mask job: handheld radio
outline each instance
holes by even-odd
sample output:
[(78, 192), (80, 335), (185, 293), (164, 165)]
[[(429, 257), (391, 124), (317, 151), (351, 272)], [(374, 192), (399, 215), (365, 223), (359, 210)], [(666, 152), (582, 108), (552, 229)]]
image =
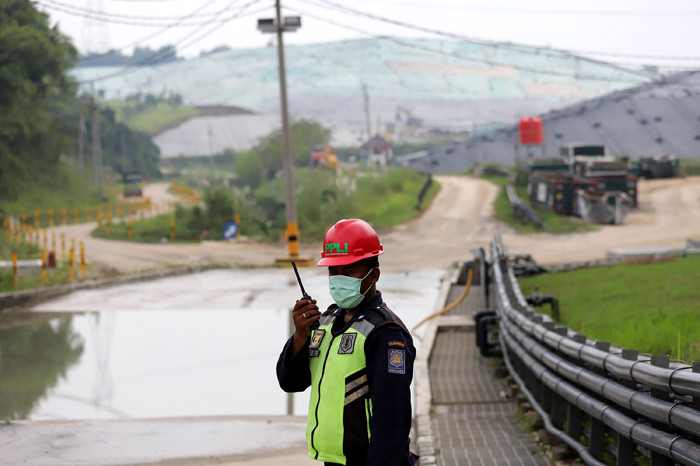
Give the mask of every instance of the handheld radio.
[[(312, 301), (312, 299), (306, 292), (301, 281), (300, 276), (298, 272), (298, 270), (294, 261), (291, 261), (296, 277), (302, 293), (302, 297), (301, 300), (306, 300), (310, 302)], [(319, 327), (319, 322), (317, 319), (311, 326), (311, 330), (313, 330)]]

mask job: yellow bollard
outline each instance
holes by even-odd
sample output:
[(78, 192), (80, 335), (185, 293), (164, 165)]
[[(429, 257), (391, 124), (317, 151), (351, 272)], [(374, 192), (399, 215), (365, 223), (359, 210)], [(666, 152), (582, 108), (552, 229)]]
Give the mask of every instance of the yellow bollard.
[(127, 233), (128, 239), (132, 239), (133, 234), (132, 229), (133, 224), (132, 220), (129, 220), (127, 224)]
[(65, 233), (61, 233), (61, 245), (62, 249), (61, 254), (61, 259), (64, 260), (66, 259), (66, 251), (65, 244), (66, 246), (65, 239)]
[(86, 277), (86, 275), (85, 252), (84, 243), (82, 240), (80, 243), (80, 262), (81, 278), (84, 280)]
[(46, 249), (48, 245), (48, 233), (47, 229), (44, 229), (43, 232), (43, 243), (44, 249)]
[(46, 249), (42, 249), (41, 254), (41, 263), (42, 271), (41, 269), (42, 285), (46, 286), (47, 282), (47, 278), (46, 257)]
[(52, 227), (54, 226), (54, 213), (53, 209), (49, 209), (49, 226)]
[(35, 210), (35, 216), (34, 220), (35, 229), (37, 229), (37, 231), (40, 227), (39, 214), (41, 213), (37, 210)]
[(66, 209), (62, 209), (62, 223), (63, 225), (67, 225), (67, 211)]
[(175, 218), (171, 218), (170, 221), (170, 238), (173, 239), (175, 238)]
[(13, 285), (16, 290), (18, 288), (18, 284), (17, 263), (17, 253), (13, 251), (12, 255), (13, 273)]
[(74, 280), (74, 273), (75, 253), (74, 248), (71, 248), (69, 252), (69, 282), (73, 282)]
[(27, 226), (26, 225), (26, 214), (22, 213), (21, 216), (21, 225), (22, 235), (25, 235)]
[(75, 224), (79, 224), (80, 222), (79, 213), (79, 209), (77, 208), (75, 208), (74, 211)]
[(106, 229), (106, 233), (109, 234), (110, 232), (110, 228), (112, 220), (112, 211), (111, 204), (108, 208), (107, 212)]

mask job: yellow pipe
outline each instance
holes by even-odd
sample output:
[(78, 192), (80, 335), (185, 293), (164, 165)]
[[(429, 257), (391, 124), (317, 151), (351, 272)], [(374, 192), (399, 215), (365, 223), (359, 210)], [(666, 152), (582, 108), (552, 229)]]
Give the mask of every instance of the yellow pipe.
[(420, 339), (415, 332), (421, 325), (430, 320), (434, 318), (444, 314), (448, 312), (460, 304), (468, 294), (470, 290), (472, 282), (473, 274), (473, 268), (469, 266), (468, 272), (467, 283), (463, 292), (461, 296), (455, 301), (441, 310), (434, 313), (429, 316), (423, 319), (411, 329), (411, 333), (415, 335)]

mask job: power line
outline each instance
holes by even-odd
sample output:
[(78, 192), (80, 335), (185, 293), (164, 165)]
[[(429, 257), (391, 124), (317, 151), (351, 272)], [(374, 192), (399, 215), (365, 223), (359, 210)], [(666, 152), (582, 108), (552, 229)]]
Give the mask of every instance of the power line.
[[(134, 19), (148, 21), (163, 21), (180, 20), (189, 17), (197, 17), (206, 18), (218, 15), (227, 11), (227, 9), (222, 9), (204, 13), (200, 15), (170, 16), (153, 16), (131, 15), (116, 13), (112, 13), (95, 9), (87, 8), (83, 8), (57, 0), (43, 0), (62, 7), (71, 9), (83, 13), (102, 16), (109, 18), (109, 17), (129, 19)], [(210, 0), (207, 5), (213, 3)], [(203, 8), (199, 8), (200, 11)]]
[[(156, 62), (171, 52), (166, 51), (153, 54), (141, 60), (134, 65), (129, 65), (124, 69), (112, 73), (88, 80), (79, 82), (78, 84), (84, 84), (102, 81), (110, 79), (127, 74), (152, 64)], [(210, 35), (217, 30), (224, 26), (227, 22), (222, 22), (199, 37), (194, 38), (195, 35), (207, 27), (207, 25), (202, 26), (193, 32), (187, 35), (173, 45), (173, 48), (182, 50), (196, 43)], [(228, 19), (228, 21), (241, 17), (244, 10), (263, 0), (251, 0), (240, 8), (236, 15)], [(239, 0), (233, 0), (228, 6), (232, 6)], [(257, 13), (259, 10), (248, 12), (248, 15)], [(182, 45), (190, 39), (192, 39), (189, 44)], [(211, 23), (217, 22), (214, 19)]]
[(579, 16), (583, 15), (596, 16), (651, 16), (655, 17), (660, 16), (677, 16), (700, 15), (700, 10), (692, 10), (676, 11), (660, 10), (656, 11), (635, 9), (621, 10), (572, 9), (559, 9), (549, 8), (545, 9), (533, 8), (487, 7), (470, 6), (461, 4), (459, 5), (431, 2), (408, 2), (401, 0), (397, 2), (372, 0), (370, 3), (374, 5), (380, 4), (399, 7), (413, 7), (424, 8), (433, 10), (437, 8), (471, 12), (516, 13), (539, 15), (564, 15)]
[[(298, 0), (304, 3), (329, 9), (390, 24), (410, 29), (446, 37), (462, 41), (496, 46), (506, 48), (510, 48), (519, 47), (501, 42), (479, 38), (471, 37), (417, 25), (398, 20), (388, 18), (339, 4), (331, 0)], [(700, 60), (700, 56), (677, 56), (671, 57), (640, 55), (618, 54), (596, 51), (569, 51), (573, 53), (600, 56), (612, 56), (620, 58), (664, 59), (673, 60)], [(700, 11), (693, 13), (700, 14)]]
[[(125, 15), (113, 13), (105, 13), (73, 6), (59, 0), (37, 0), (48, 8), (74, 15), (111, 23), (151, 27), (155, 26), (174, 27), (187, 27), (205, 24), (210, 24), (210, 21), (199, 22), (185, 21), (197, 18), (215, 17), (226, 10), (217, 10), (199, 15), (189, 15), (175, 17), (165, 16), (161, 17), (151, 16)], [(391, 19), (336, 3), (330, 0), (317, 0), (313, 2), (306, 0), (299, 0), (313, 6), (330, 9), (344, 13), (367, 18), (406, 28), (459, 40), (507, 48), (518, 48), (511, 44), (456, 34)], [(613, 53), (601, 51), (579, 50), (565, 50), (572, 54), (602, 57), (610, 57), (635, 60), (639, 59), (656, 60), (695, 61), (700, 60), (700, 56), (671, 56)], [(549, 10), (509, 9), (469, 7), (460, 6), (459, 9), (469, 11), (513, 11), (527, 13), (535, 11), (543, 13), (555, 11), (564, 14), (577, 14), (588, 10)], [(672, 12), (676, 14), (691, 15), (700, 14), (700, 11)], [(610, 63), (623, 66), (636, 65), (644, 66), (648, 64), (642, 63)], [(692, 67), (671, 67), (663, 66), (675, 70), (696, 69)], [(151, 24), (155, 22), (170, 21), (177, 20), (173, 23), (159, 24)], [(545, 54), (547, 49), (539, 48), (538, 55)], [(229, 18), (224, 18), (219, 21), (226, 22)], [(617, 13), (628, 13), (625, 11), (617, 11)], [(527, 51), (519, 50), (525, 53), (534, 53)], [(411, 5), (424, 6), (415, 3)], [(661, 14), (665, 12), (653, 12)]]
[(142, 16), (110, 14), (88, 10), (63, 3), (56, 0), (37, 0), (37, 3), (48, 9), (62, 12), (74, 16), (115, 24), (149, 27), (188, 27), (205, 25), (209, 25), (213, 22), (227, 23), (232, 17), (219, 18), (220, 14), (230, 12), (228, 7), (217, 11), (201, 15), (197, 15), (198, 18), (206, 18), (213, 15), (213, 19), (204, 19), (200, 21), (190, 21), (183, 24), (183, 22), (190, 15), (158, 18)]
[[(385, 41), (393, 42), (399, 45), (453, 58), (481, 64), (487, 64), (493, 66), (504, 66), (526, 72), (584, 80), (597, 81), (611, 81), (610, 77), (590, 75), (584, 75), (572, 73), (565, 73), (537, 68), (505, 62), (500, 62), (481, 57), (469, 57), (441, 51), (414, 43), (391, 37), (383, 36), (379, 36), (362, 29), (333, 21), (294, 7), (285, 6), (285, 9), (331, 24), (363, 34), (373, 38)], [(621, 76), (615, 80), (637, 84), (643, 82), (642, 78), (634, 79), (627, 78)], [(547, 55), (521, 48), (516, 49), (517, 52), (542, 56)], [(572, 57), (560, 52), (558, 56), (547, 54), (554, 58), (570, 60), (577, 57)], [(623, 70), (619, 71), (628, 75), (635, 74), (633, 71)], [(491, 44), (481, 44), (483, 45), (498, 46)], [(585, 58), (582, 59), (592, 61)]]
[[(142, 38), (121, 47), (112, 50), (109, 52), (120, 52), (124, 50), (129, 48), (138, 46), (146, 41), (166, 32), (171, 28), (168, 27), (164, 27)], [(89, 56), (81, 60), (84, 62), (88, 62), (93, 60), (98, 59), (104, 56), (104, 54), (99, 54), (97, 55)], [(211, 0), (200, 7), (194, 10), (191, 14), (198, 12), (217, 0)], [(183, 20), (189, 17), (187, 16), (183, 16)], [(171, 1), (169, 0), (162, 0), (165, 1)]]

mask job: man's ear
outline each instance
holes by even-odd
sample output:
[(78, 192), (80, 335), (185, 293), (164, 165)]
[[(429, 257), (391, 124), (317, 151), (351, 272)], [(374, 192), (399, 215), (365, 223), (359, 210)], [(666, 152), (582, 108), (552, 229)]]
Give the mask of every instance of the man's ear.
[(376, 284), (378, 282), (381, 273), (379, 267), (375, 267), (370, 275), (370, 277), (372, 280), (372, 284)]

